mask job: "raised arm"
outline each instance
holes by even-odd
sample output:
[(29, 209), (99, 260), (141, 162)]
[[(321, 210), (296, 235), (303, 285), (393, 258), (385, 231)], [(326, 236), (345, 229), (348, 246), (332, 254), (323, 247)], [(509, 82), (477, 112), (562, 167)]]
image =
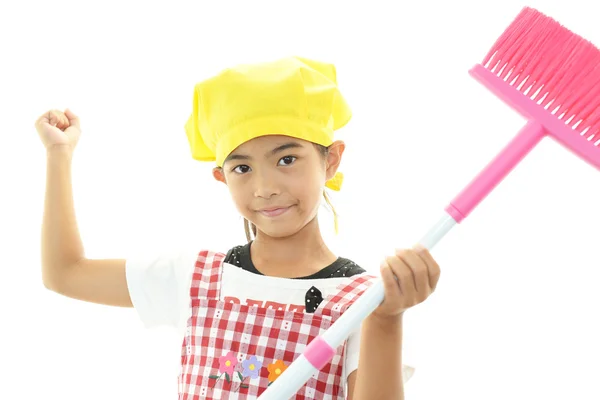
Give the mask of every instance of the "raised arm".
[(57, 110), (52, 110), (40, 116), (35, 125), (39, 135), (46, 148), (47, 160), (47, 175), (42, 230), (41, 251), (42, 279), (46, 288), (68, 297), (85, 301), (113, 306), (132, 307), (128, 289), (125, 271), (125, 259), (86, 259), (76, 220), (72, 188), (71, 161), (81, 131), (79, 119), (67, 109), (64, 113)]

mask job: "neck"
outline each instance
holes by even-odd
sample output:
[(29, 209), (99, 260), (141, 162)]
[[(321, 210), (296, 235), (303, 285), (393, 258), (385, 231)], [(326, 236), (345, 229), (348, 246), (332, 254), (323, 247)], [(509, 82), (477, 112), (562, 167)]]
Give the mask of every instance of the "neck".
[(269, 236), (258, 230), (257, 235), (251, 246), (251, 258), (256, 268), (265, 275), (290, 278), (308, 276), (333, 263), (338, 258), (326, 245), (320, 231), (316, 217), (294, 235), (278, 238)]

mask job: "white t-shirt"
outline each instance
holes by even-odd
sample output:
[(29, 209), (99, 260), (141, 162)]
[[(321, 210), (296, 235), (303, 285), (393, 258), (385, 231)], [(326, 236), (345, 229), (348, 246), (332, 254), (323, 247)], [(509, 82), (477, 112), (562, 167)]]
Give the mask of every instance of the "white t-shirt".
[[(128, 259), (126, 263), (126, 275), (128, 288), (133, 305), (143, 325), (147, 328), (167, 326), (177, 329), (183, 341), (187, 322), (191, 314), (190, 303), (190, 289), (193, 271), (199, 252), (197, 250)], [(221, 287), (221, 300), (238, 302), (249, 305), (258, 304), (269, 307), (286, 307), (287, 310), (304, 309), (306, 291), (314, 286), (321, 291), (323, 298), (337, 292), (338, 285), (348, 279), (347, 277), (319, 279), (287, 279), (255, 274), (232, 264), (224, 263)], [(358, 368), (360, 344), (360, 327), (348, 337), (344, 361), (346, 374), (345, 379)], [(407, 382), (415, 368), (403, 365), (403, 379)]]

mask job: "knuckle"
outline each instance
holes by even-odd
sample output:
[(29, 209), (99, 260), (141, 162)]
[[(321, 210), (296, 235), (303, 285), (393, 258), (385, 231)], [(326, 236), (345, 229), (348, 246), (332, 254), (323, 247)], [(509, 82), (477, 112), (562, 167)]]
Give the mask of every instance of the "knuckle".
[(416, 248), (415, 247), (415, 252), (421, 255), (428, 256), (429, 254), (429, 252), (427, 248), (420, 246)]
[(396, 255), (400, 257), (404, 257), (409, 255), (410, 254), (410, 250), (403, 248), (401, 249), (396, 249)]
[(392, 266), (393, 265), (397, 265), (398, 261), (397, 257), (395, 256), (386, 256), (385, 259), (388, 265)]

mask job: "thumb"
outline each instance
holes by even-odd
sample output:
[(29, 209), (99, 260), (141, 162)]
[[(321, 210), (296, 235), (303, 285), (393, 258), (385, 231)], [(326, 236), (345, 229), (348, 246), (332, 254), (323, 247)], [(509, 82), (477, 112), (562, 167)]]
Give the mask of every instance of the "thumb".
[(74, 114), (70, 109), (66, 108), (64, 113), (65, 115), (69, 120), (69, 124), (70, 126), (74, 126), (80, 129), (80, 122), (79, 117)]

